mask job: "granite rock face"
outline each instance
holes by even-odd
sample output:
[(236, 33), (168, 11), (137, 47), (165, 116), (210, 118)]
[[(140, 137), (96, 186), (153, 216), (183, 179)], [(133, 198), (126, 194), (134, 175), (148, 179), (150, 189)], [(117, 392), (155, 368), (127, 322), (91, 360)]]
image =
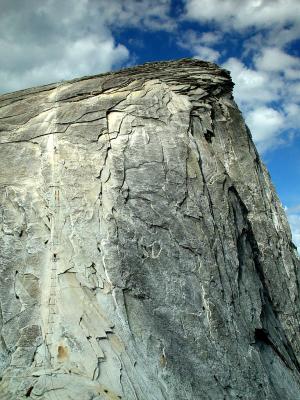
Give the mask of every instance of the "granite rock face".
[(1, 370), (0, 399), (79, 400), (168, 400), (279, 399), (296, 400), (300, 398), (299, 273), (300, 262), (291, 239), (290, 229), (267, 172), (257, 153), (248, 130), (232, 97), (232, 84), (229, 74), (213, 64), (192, 60), (181, 60), (172, 62), (153, 63), (116, 72), (7, 94), (0, 97), (0, 192), (1, 199), (0, 230), (0, 282)]

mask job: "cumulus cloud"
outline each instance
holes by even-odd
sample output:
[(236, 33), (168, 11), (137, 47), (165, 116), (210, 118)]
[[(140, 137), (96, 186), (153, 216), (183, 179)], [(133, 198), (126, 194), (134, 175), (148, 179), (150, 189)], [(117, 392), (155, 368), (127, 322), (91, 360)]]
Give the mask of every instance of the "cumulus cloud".
[(291, 126), (300, 127), (300, 105), (298, 104), (287, 102), (284, 105), (284, 111), (286, 115), (288, 121)]
[(281, 72), (285, 73), (285, 71), (289, 71), (295, 69), (295, 73), (298, 73), (298, 80), (300, 77), (300, 58), (298, 57), (292, 56), (280, 49), (275, 47), (265, 47), (255, 58), (255, 64), (258, 69), (266, 71), (272, 71)]
[(54, 0), (45, 0), (38, 2), (34, 0), (28, 0), (25, 7), (22, 0), (3, 0), (1, 4), (0, 25), (0, 53), (1, 57), (0, 72), (0, 93), (74, 77), (104, 72), (122, 65), (128, 61), (130, 57), (129, 50), (121, 43), (117, 43), (114, 37), (114, 30), (126, 27), (135, 27), (154, 30), (162, 29), (168, 31), (174, 30), (175, 22), (169, 15), (171, 0), (158, 0), (154, 2), (147, 0), (129, 0), (122, 2), (118, 0), (70, 0), (66, 1)]
[(228, 28), (234, 28), (239, 30), (254, 27), (267, 28), (277, 24), (284, 26), (288, 23), (297, 23), (300, 18), (300, 3), (296, 0), (277, 0), (275, 1), (265, 0), (185, 0), (185, 6), (186, 18), (203, 22), (214, 21), (223, 25)]
[(213, 49), (207, 46), (198, 45), (194, 47), (195, 58), (202, 59), (200, 60), (205, 60), (213, 62), (215, 62), (219, 59), (220, 55), (219, 51)]
[(261, 152), (265, 152), (278, 146), (286, 144), (292, 140), (294, 132), (300, 127), (300, 107), (299, 103), (300, 95), (300, 82), (291, 81), (286, 77), (281, 76), (283, 72), (282, 68), (278, 70), (279, 66), (273, 68), (269, 65), (267, 60), (257, 58), (256, 68), (249, 68), (242, 62), (235, 58), (229, 58), (223, 65), (226, 69), (230, 70), (232, 78), (235, 83), (234, 91), (234, 95), (243, 112), (258, 148)]
[(204, 46), (210, 46), (219, 43), (222, 38), (222, 33), (217, 31), (212, 32), (208, 31), (200, 33), (199, 33), (194, 30), (190, 29), (181, 34), (180, 37), (177, 42), (181, 47), (188, 49), (193, 49), (195, 45), (196, 46), (200, 44)]
[(90, 7), (88, 0), (70, 0), (66, 2), (61, 2), (57, 0), (46, 0), (38, 3), (29, 0), (24, 8), (19, 1), (8, 1), (1, 5), (0, 26), (0, 52), (2, 61), (0, 65), (0, 91), (5, 92), (82, 75), (103, 72), (109, 70), (114, 66), (119, 65), (128, 59), (129, 53), (125, 46), (116, 43), (109, 29), (100, 21), (91, 28), (89, 23), (96, 18), (94, 6)]
[[(41, 84), (68, 79), (83, 75), (102, 72), (110, 70), (114, 65), (118, 65), (128, 59), (129, 52), (124, 45), (116, 45), (112, 37), (100, 38), (96, 36), (91, 35), (72, 41), (68, 41), (61, 43), (57, 43), (58, 48), (54, 45), (50, 46), (54, 56), (48, 59), (45, 54), (46, 50), (37, 45), (32, 45), (31, 52), (32, 56), (31, 60), (24, 68), (20, 67), (10, 69), (0, 68), (0, 73), (1, 91), (6, 92)], [(22, 56), (23, 50), (16, 44), (12, 49), (11, 57), (16, 59), (16, 63), (22, 62)], [(1, 51), (1, 42), (0, 44), (0, 53)]]
[(176, 21), (170, 16), (171, 6), (171, 0), (128, 0), (124, 1), (116, 0), (109, 0), (109, 2), (105, 0), (89, 0), (94, 3), (102, 17), (108, 25), (116, 27), (117, 26), (131, 26), (153, 30), (160, 30), (171, 31), (175, 29), (177, 25)]
[(212, 47), (220, 41), (222, 37), (221, 33), (215, 32), (204, 32), (200, 34), (193, 30), (189, 30), (183, 33), (177, 41), (177, 44), (181, 47), (190, 51), (196, 59), (197, 58), (203, 60), (214, 62), (218, 61), (220, 57), (220, 52)]
[(285, 120), (285, 116), (276, 110), (272, 108), (268, 107), (258, 107), (248, 113), (247, 112), (246, 121), (253, 135), (253, 139), (257, 144), (258, 148), (262, 151), (275, 145), (277, 137), (284, 125)]
[(210, 45), (218, 43), (222, 38), (222, 36), (220, 32), (205, 32), (201, 34), (198, 40), (202, 42), (202, 43), (206, 45)]
[(279, 92), (282, 86), (281, 81), (270, 81), (268, 74), (263, 71), (259, 71), (249, 68), (242, 62), (236, 58), (231, 57), (223, 64), (224, 68), (230, 70), (235, 85), (234, 92), (236, 100), (246, 109), (250, 109), (255, 105), (259, 104), (261, 105), (270, 102), (275, 101), (279, 99)]

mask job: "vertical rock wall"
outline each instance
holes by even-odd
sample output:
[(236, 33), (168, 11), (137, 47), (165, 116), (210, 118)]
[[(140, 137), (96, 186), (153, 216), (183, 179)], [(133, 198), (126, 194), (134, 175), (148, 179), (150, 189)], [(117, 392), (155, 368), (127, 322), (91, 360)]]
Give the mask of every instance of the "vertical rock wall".
[(79, 400), (122, 399), (126, 400), (225, 399), (300, 399), (299, 280), (299, 262), (284, 213), (238, 109), (232, 98), (232, 84), (228, 73), (213, 64), (189, 60), (172, 62), (154, 63), (113, 73), (13, 93), (0, 96), (0, 308), (0, 372), (0, 399)]

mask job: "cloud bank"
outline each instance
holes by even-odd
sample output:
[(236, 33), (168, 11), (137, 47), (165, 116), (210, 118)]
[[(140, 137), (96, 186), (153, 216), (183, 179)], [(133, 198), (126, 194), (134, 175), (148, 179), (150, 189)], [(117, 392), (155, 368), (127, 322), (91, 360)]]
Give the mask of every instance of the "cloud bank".
[(163, 0), (152, 2), (148, 0), (119, 2), (119, 0), (71, 0), (64, 1), (56, 0), (45, 0), (38, 2), (34, 0), (28, 0), (25, 5), (22, 0), (3, 0), (1, 4), (0, 23), (0, 53), (1, 57), (0, 72), (0, 93), (12, 91), (28, 87), (72, 78), (79, 76), (105, 72), (125, 64), (129, 61), (130, 54), (128, 48), (121, 43), (117, 43), (112, 32), (112, 28), (119, 29), (132, 26), (150, 30), (161, 29), (168, 31), (174, 30), (175, 22), (167, 16), (170, 9), (170, 2)]

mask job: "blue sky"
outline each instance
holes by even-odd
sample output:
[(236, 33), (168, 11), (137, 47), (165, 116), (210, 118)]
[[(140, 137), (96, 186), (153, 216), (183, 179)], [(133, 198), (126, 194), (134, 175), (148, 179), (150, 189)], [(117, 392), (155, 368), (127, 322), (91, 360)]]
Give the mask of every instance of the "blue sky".
[(24, 88), (86, 75), (104, 72), (149, 61), (173, 59), (184, 57), (194, 57), (215, 62), (229, 70), (236, 85), (234, 91), (235, 98), (243, 113), (259, 151), (270, 172), (274, 183), (289, 218), (295, 242), (300, 250), (300, 46), (300, 0), (98, 0), (1, 0), (0, 7), (0, 94)]

